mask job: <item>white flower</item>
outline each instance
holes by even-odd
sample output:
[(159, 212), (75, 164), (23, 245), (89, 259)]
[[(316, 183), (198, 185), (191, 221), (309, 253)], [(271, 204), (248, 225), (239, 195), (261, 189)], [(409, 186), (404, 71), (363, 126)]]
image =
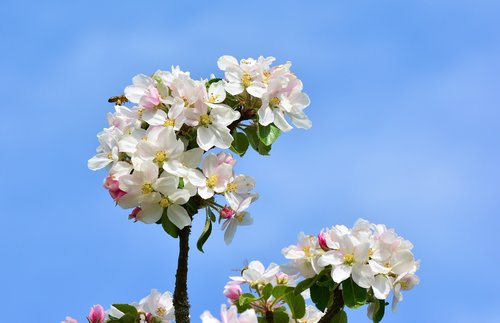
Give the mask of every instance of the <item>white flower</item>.
[(329, 251), (321, 257), (320, 264), (324, 266), (328, 265), (332, 265), (331, 275), (334, 282), (340, 283), (350, 277), (351, 275), (354, 282), (361, 287), (366, 288), (370, 288), (374, 281), (374, 276), (370, 267), (367, 263), (369, 256), (369, 250), (370, 244), (367, 242), (358, 242), (352, 235), (345, 235), (340, 240), (340, 249)]
[(297, 127), (307, 129), (311, 128), (312, 124), (303, 111), (310, 103), (309, 97), (302, 91), (302, 82), (289, 72), (284, 76), (275, 77), (271, 76), (267, 92), (262, 97), (262, 106), (258, 111), (259, 123), (263, 125), (268, 125), (273, 122), (280, 129), (285, 132), (292, 129), (291, 125), (285, 119), (286, 114)]
[(241, 201), (245, 199), (250, 196), (249, 192), (255, 187), (255, 181), (252, 177), (243, 175), (238, 175), (230, 178), (226, 186), (224, 193), (225, 197), (228, 202), (232, 199), (234, 200)]
[(195, 107), (190, 109), (185, 112), (186, 116), (186, 123), (197, 128), (197, 142), (198, 146), (206, 151), (215, 146), (219, 148), (225, 149), (229, 148), (233, 140), (233, 138), (228, 127), (231, 123), (240, 117), (240, 113), (230, 108), (230, 107), (221, 105), (210, 108), (205, 104), (200, 104)]
[(134, 103), (136, 103), (147, 109), (152, 108), (160, 104), (161, 100), (160, 94), (155, 86), (155, 82), (152, 78), (142, 74), (138, 74), (132, 80), (134, 85), (127, 86), (125, 89), (125, 95), (128, 100)]
[(221, 307), (221, 319), (220, 321), (214, 317), (212, 315), (209, 311), (205, 311), (200, 317), (203, 323), (258, 323), (257, 317), (254, 310), (252, 309), (247, 310), (240, 314), (239, 318), (236, 306), (231, 306), (228, 310), (224, 303)]
[(274, 286), (276, 283), (276, 279), (275, 277), (278, 272), (280, 272), (280, 266), (272, 262), (266, 269), (260, 261), (255, 260), (249, 263), (246, 269), (244, 269), (241, 277), (238, 276), (230, 277), (233, 281), (245, 283), (252, 285), (272, 283)]
[(176, 131), (180, 129), (184, 123), (185, 117), (183, 113), (184, 111), (184, 101), (180, 98), (176, 97), (173, 101), (170, 107), (167, 112), (160, 109), (152, 109), (144, 111), (142, 118), (150, 125), (154, 126), (158, 126), (171, 127)]
[(139, 302), (139, 307), (147, 313), (150, 313), (162, 319), (162, 322), (168, 322), (175, 319), (174, 315), (174, 311), (172, 295), (168, 291), (162, 294), (155, 289), (152, 289), (150, 294), (144, 298)]
[(235, 212), (230, 212), (230, 216), (226, 218), (222, 225), (222, 230), (225, 230), (224, 237), (225, 243), (229, 245), (231, 243), (235, 233), (238, 226), (245, 226), (253, 224), (253, 219), (249, 213), (244, 211), (248, 208), (252, 201), (252, 197), (250, 196), (245, 199), (241, 201), (235, 198), (228, 199), (231, 209)]
[(226, 163), (218, 164), (217, 156), (214, 154), (209, 154), (204, 160), (202, 168), (203, 173), (198, 170), (194, 170), (188, 174), (189, 181), (198, 188), (198, 193), (203, 199), (207, 199), (211, 197), (216, 193), (222, 193), (226, 188), (227, 183), (232, 174), (232, 166)]
[(184, 145), (181, 140), (177, 138), (173, 128), (167, 127), (168, 128), (160, 127), (151, 130), (148, 135), (154, 138), (143, 141), (145, 140), (139, 142), (135, 153), (132, 157), (132, 161), (135, 167), (136, 166), (145, 161), (151, 161), (155, 163), (159, 166), (163, 166), (165, 162), (177, 159), (180, 157), (184, 150)]
[(318, 263), (320, 256), (324, 254), (324, 251), (319, 247), (317, 236), (305, 235), (302, 231), (298, 236), (298, 245), (291, 245), (282, 249), (282, 253), (285, 258), (293, 261), (286, 266), (287, 272), (293, 273), (296, 271), (300, 272), (304, 277), (311, 277), (320, 272), (322, 268)]
[(225, 88), (227, 92), (233, 95), (237, 95), (242, 93), (245, 90), (251, 95), (260, 99), (266, 91), (266, 85), (264, 82), (264, 78), (262, 66), (263, 65), (258, 63), (271, 63), (275, 58), (270, 58), (267, 60), (260, 59), (260, 61), (250, 58), (241, 60), (239, 65), (235, 57), (226, 55), (219, 58), (218, 63), (219, 68), (225, 72), (225, 77), (227, 81)]
[(174, 175), (163, 173), (161, 177), (153, 184), (153, 189), (158, 192), (148, 199), (141, 203), (141, 210), (137, 215), (136, 219), (146, 223), (153, 223), (160, 220), (164, 209), (166, 209), (168, 219), (180, 229), (181, 229), (190, 224), (191, 224), (191, 218), (183, 207), (179, 206), (184, 204), (189, 200), (190, 194), (186, 189), (178, 189), (179, 178)]
[(113, 127), (105, 129), (97, 135), (100, 145), (97, 149), (97, 155), (88, 160), (88, 168), (92, 170), (97, 170), (105, 167), (119, 160), (119, 152), (118, 143), (119, 139), (122, 135), (122, 132), (118, 128)]

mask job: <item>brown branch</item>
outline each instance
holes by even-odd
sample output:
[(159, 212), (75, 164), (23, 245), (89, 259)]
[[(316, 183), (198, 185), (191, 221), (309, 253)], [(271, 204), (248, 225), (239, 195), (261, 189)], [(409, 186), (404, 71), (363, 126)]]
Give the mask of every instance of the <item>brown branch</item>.
[(326, 313), (325, 314), (318, 322), (319, 323), (330, 323), (335, 315), (339, 313), (343, 308), (344, 306), (344, 302), (342, 294), (342, 291), (341, 291), (338, 286), (333, 292), (333, 304), (328, 308)]
[(189, 314), (190, 306), (188, 297), (187, 286), (188, 261), (189, 243), (189, 237), (191, 229), (191, 226), (187, 226), (179, 231), (179, 253), (176, 277), (175, 288), (173, 297), (173, 301), (175, 310), (175, 321), (178, 323), (190, 323), (190, 318)]

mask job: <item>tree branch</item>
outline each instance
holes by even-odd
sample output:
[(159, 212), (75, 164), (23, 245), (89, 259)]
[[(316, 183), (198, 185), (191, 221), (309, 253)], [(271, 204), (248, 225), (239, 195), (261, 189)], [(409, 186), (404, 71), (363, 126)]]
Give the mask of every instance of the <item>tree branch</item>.
[(175, 321), (178, 323), (190, 323), (190, 317), (189, 313), (190, 307), (188, 296), (187, 287), (188, 259), (189, 245), (189, 237), (191, 229), (191, 226), (187, 226), (179, 231), (179, 255), (176, 276), (175, 289), (173, 297), (173, 302), (175, 310)]
[(344, 306), (344, 302), (342, 294), (342, 292), (338, 286), (333, 292), (334, 293), (333, 298), (333, 305), (328, 308), (326, 313), (325, 314), (318, 322), (319, 323), (330, 323), (332, 320), (334, 316), (342, 310)]

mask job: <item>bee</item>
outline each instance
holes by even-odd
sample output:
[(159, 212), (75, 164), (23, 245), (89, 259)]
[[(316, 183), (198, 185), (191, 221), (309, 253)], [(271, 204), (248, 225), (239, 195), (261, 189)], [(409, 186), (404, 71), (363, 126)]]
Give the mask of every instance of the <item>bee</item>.
[(119, 95), (121, 96), (113, 96), (108, 99), (108, 102), (111, 103), (116, 103), (116, 105), (121, 105), (123, 103), (128, 102), (128, 99), (123, 95)]
[(243, 268), (232, 269), (231, 271), (240, 272), (241, 277), (242, 276), (244, 271), (247, 269), (248, 269), (248, 264), (249, 264), (247, 259), (246, 258), (243, 262)]

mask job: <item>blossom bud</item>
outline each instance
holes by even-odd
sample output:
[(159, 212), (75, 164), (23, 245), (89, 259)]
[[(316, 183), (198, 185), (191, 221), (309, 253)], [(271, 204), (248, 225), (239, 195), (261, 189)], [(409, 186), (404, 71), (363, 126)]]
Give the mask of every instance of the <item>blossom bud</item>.
[(89, 321), (89, 323), (104, 323), (105, 317), (106, 315), (104, 309), (101, 305), (94, 305), (91, 309), (89, 314), (87, 317), (87, 318)]
[(103, 184), (104, 188), (108, 189), (110, 194), (113, 199), (113, 200), (117, 201), (127, 193), (123, 191), (119, 188), (119, 183), (117, 180), (116, 181), (112, 175), (108, 175), (105, 180)]
[(233, 158), (232, 155), (222, 152), (218, 154), (217, 155), (217, 159), (218, 165), (224, 164), (228, 164), (232, 166), (234, 166), (236, 162), (236, 159)]
[(289, 276), (286, 274), (282, 272), (280, 272), (276, 274), (276, 278), (277, 284), (282, 285), (286, 285), (289, 281)]
[(325, 231), (324, 233), (323, 231), (318, 234), (318, 243), (321, 248), (325, 251), (328, 251), (329, 249), (328, 245), (327, 244)]
[(136, 220), (136, 218), (139, 212), (143, 211), (142, 210), (140, 207), (136, 207), (129, 215), (128, 218), (129, 220), (132, 219)]
[(224, 288), (223, 294), (224, 292), (224, 294), (228, 299), (231, 304), (233, 304), (238, 300), (242, 293), (242, 290), (239, 284), (234, 282), (229, 282)]
[(235, 211), (230, 208), (226, 207), (224, 207), (220, 212), (220, 217), (223, 219), (229, 219), (235, 216)]

